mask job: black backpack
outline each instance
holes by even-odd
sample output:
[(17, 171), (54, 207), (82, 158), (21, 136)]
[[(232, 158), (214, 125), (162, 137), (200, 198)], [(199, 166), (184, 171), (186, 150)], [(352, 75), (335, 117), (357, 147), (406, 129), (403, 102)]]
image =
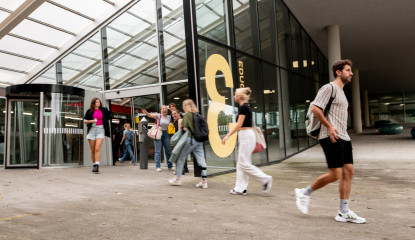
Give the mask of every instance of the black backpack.
[(194, 133), (193, 131), (194, 138), (196, 141), (201, 142), (207, 141), (209, 139), (208, 134), (209, 136), (209, 131), (207, 121), (205, 117), (201, 114), (197, 112), (193, 114), (194, 122)]

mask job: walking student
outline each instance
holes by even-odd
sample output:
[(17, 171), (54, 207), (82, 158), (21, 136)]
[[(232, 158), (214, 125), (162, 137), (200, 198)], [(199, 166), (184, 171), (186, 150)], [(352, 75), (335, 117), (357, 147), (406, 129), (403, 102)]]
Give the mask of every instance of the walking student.
[[(364, 223), (367, 221), (349, 209), (348, 202), (351, 190), (351, 182), (354, 171), (353, 164), (353, 157), (351, 140), (347, 132), (348, 102), (344, 93), (344, 85), (350, 82), (353, 76), (352, 69), (352, 62), (348, 59), (338, 61), (332, 65), (332, 69), (335, 79), (333, 82), (325, 85), (320, 89), (315, 99), (311, 104), (313, 105), (311, 110), (316, 117), (322, 124), (318, 138), (325, 155), (328, 168), (328, 172), (318, 177), (308, 187), (301, 189), (295, 189), (297, 207), (303, 214), (308, 214), (308, 208), (310, 200), (310, 194), (328, 184), (336, 181), (340, 179), (339, 185), (340, 205), (335, 220), (341, 222)], [(332, 91), (332, 87), (336, 87), (336, 96), (326, 117), (323, 112), (331, 96)]]
[(168, 181), (172, 185), (181, 185), (182, 183), (181, 178), (183, 171), (184, 164), (188, 155), (192, 152), (196, 158), (197, 162), (200, 167), (202, 171), (202, 179), (196, 186), (196, 187), (205, 189), (208, 188), (207, 177), (207, 167), (205, 159), (204, 150), (204, 143), (196, 141), (193, 137), (194, 129), (194, 119), (193, 114), (199, 111), (192, 99), (188, 99), (183, 102), (183, 109), (185, 113), (183, 117), (182, 128), (185, 133), (183, 134), (188, 134), (187, 142), (183, 147), (178, 158), (176, 165), (176, 177)]
[(225, 144), (229, 137), (238, 131), (238, 148), (237, 177), (234, 189), (230, 190), (230, 193), (236, 195), (246, 195), (249, 181), (249, 177), (251, 177), (263, 185), (263, 192), (267, 193), (271, 190), (273, 180), (272, 176), (267, 175), (257, 167), (252, 164), (252, 154), (256, 145), (255, 134), (252, 127), (253, 126), (252, 115), (252, 110), (248, 103), (251, 94), (251, 90), (248, 86), (247, 88), (239, 88), (235, 90), (234, 99), (239, 105), (238, 111), (238, 115), (236, 119), (237, 122), (235, 127), (222, 139), (222, 143)]
[[(174, 110), (171, 110), (173, 120), (173, 124), (175, 128), (175, 132), (178, 132), (180, 128), (181, 129), (183, 118), (182, 120), (181, 115), (179, 111), (175, 108)], [(184, 169), (183, 167), (182, 175), (185, 175), (185, 173), (189, 173), (188, 167), (187, 164), (187, 159), (184, 164)], [(177, 165), (176, 163), (176, 167), (177, 169)], [(176, 174), (175, 171), (174, 174)]]
[(131, 127), (130, 123), (125, 123), (124, 125), (124, 129), (125, 129), (123, 133), (123, 137), (120, 143), (121, 147), (122, 146), (123, 142), (126, 147), (126, 150), (123, 156), (119, 160), (122, 164), (127, 156), (127, 152), (129, 154), (131, 159), (130, 164), (132, 164), (135, 162), (133, 148), (132, 150), (133, 142), (133, 132), (131, 131)]
[(111, 118), (111, 112), (107, 108), (103, 107), (100, 98), (93, 98), (90, 105), (90, 109), (88, 109), (84, 116), (84, 123), (87, 124), (87, 138), (90, 146), (91, 152), (91, 157), (93, 164), (93, 168), (92, 172), (98, 173), (99, 171), (100, 158), (101, 154), (100, 152), (103, 141), (105, 136), (110, 137), (110, 132), (109, 121)]
[(169, 170), (173, 171), (173, 165), (170, 161), (171, 152), (170, 147), (170, 142), (168, 134), (168, 127), (170, 123), (171, 119), (171, 115), (168, 115), (168, 110), (167, 108), (164, 104), (161, 108), (161, 113), (149, 113), (144, 109), (143, 108), (143, 113), (148, 117), (150, 117), (156, 120), (155, 124), (157, 124), (159, 120), (160, 122), (160, 126), (162, 130), (162, 136), (160, 140), (158, 140), (154, 139), (155, 153), (155, 157), (156, 171), (161, 172), (161, 166), (160, 162), (162, 150), (162, 146), (165, 146), (164, 147), (166, 158), (167, 165)]

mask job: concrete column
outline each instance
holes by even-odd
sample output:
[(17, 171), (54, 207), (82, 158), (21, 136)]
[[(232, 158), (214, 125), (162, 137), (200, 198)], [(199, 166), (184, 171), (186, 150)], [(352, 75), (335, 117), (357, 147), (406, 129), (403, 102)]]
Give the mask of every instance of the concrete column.
[(331, 68), (334, 62), (341, 60), (341, 53), (340, 36), (339, 25), (330, 25), (325, 29), (327, 29), (328, 45), (328, 64), (329, 70), (328, 68), (330, 82), (334, 81), (334, 76), (333, 76)]
[(352, 87), (352, 95), (353, 115), (353, 123), (354, 129), (356, 133), (362, 133), (362, 118), (361, 113), (360, 92), (360, 87), (359, 72), (358, 68), (353, 70)]
[(370, 122), (369, 111), (368, 96), (368, 92), (369, 91), (365, 90), (363, 92), (363, 104), (364, 120), (364, 126), (366, 127), (370, 127)]

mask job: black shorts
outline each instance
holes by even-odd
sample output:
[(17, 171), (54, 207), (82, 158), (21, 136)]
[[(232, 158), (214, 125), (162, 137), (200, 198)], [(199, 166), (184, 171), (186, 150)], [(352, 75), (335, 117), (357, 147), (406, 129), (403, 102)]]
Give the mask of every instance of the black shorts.
[(331, 141), (329, 137), (319, 140), (320, 144), (323, 149), (324, 153), (326, 157), (328, 168), (342, 168), (344, 164), (353, 164), (353, 160), (352, 147), (351, 141), (346, 141), (341, 139), (337, 139), (337, 142), (333, 143)]

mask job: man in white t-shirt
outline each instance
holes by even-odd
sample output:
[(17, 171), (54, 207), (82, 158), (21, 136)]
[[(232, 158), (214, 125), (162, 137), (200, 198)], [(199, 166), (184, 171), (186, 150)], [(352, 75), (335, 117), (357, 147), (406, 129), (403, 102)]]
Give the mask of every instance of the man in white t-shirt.
[[(301, 189), (295, 189), (297, 207), (303, 214), (308, 214), (308, 207), (311, 193), (321, 188), (330, 183), (340, 180), (339, 185), (340, 205), (338, 213), (335, 218), (336, 221), (342, 222), (365, 223), (365, 219), (358, 216), (348, 208), (348, 201), (351, 190), (351, 182), (354, 171), (353, 164), (352, 144), (349, 136), (347, 132), (348, 106), (348, 102), (343, 90), (344, 85), (350, 82), (353, 76), (352, 69), (352, 62), (347, 59), (338, 61), (332, 65), (332, 69), (335, 79), (333, 82), (325, 85), (320, 89), (314, 101), (311, 103), (313, 106), (311, 111), (322, 124), (320, 133), (318, 138), (325, 155), (328, 167), (328, 172), (316, 178), (308, 187)], [(335, 97), (326, 117), (323, 112), (334, 90), (336, 91)]]

